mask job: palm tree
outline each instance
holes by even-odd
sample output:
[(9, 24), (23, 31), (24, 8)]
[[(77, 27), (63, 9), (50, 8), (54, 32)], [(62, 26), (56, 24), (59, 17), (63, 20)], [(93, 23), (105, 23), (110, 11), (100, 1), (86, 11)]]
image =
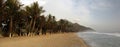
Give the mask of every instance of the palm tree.
[(30, 6), (27, 6), (25, 7), (26, 13), (28, 16), (28, 25), (27, 26), (28, 36), (31, 31), (33, 20), (32, 14), (33, 16), (32, 11)]
[(32, 32), (35, 32), (35, 28), (36, 20), (44, 11), (45, 13), (45, 10), (43, 10), (43, 7), (39, 7), (38, 2), (33, 3), (31, 6), (26, 6), (26, 10), (29, 15), (29, 17), (31, 17), (30, 25), (28, 25), (32, 28), (30, 28)]
[(52, 16), (52, 24), (51, 22), (52, 26), (52, 30), (54, 34), (55, 33), (57, 32), (57, 22), (55, 16)]
[(41, 31), (41, 34), (44, 30), (41, 28), (45, 27), (45, 21), (46, 23), (45, 19), (46, 20), (44, 16), (44, 15), (40, 16), (36, 19), (35, 31), (36, 29), (36, 33), (38, 36)]
[(42, 33), (44, 32), (45, 34), (46, 30), (46, 19), (44, 15), (40, 16), (40, 28), (39, 29), (40, 33), (44, 34)]
[(17, 33), (20, 37), (23, 33), (27, 33), (29, 31), (24, 31), (22, 30), (27, 30), (27, 28), (28, 20), (27, 15), (25, 10), (21, 10), (17, 13), (20, 14), (14, 18), (15, 20), (14, 19), (15, 23), (15, 28), (16, 32), (14, 33)]
[[(8, 15), (7, 12), (6, 1), (2, 0), (0, 0), (0, 11), (1, 9), (0, 14), (1, 12), (0, 17), (0, 23), (2, 26), (2, 34), (5, 38), (6, 37), (8, 36), (8, 28), (7, 28), (3, 25), (1, 24), (3, 24), (3, 23), (8, 25), (6, 22), (8, 17), (6, 16)], [(3, 28), (3, 26), (4, 26), (4, 27)]]
[(53, 33), (55, 31), (56, 25), (57, 24), (55, 16), (52, 16), (50, 13), (46, 19), (48, 20), (46, 22), (47, 30), (49, 30), (49, 33)]
[(59, 32), (65, 32), (66, 29), (68, 25), (68, 21), (64, 19), (60, 19), (58, 22), (58, 28)]
[(51, 23), (52, 19), (52, 15), (50, 13), (46, 19), (47, 20), (46, 23), (46, 27), (49, 32), (50, 33), (51, 33), (51, 29), (52, 27)]
[[(21, 4), (17, 1), (19, 0), (7, 0), (6, 2), (7, 14), (9, 18), (8, 20), (10, 20), (9, 25), (9, 36), (10, 38), (13, 33), (13, 26), (15, 22), (16, 21), (12, 21), (16, 19), (13, 19), (20, 14), (18, 13), (21, 7)], [(13, 24), (13, 22), (14, 22), (14, 23)]]

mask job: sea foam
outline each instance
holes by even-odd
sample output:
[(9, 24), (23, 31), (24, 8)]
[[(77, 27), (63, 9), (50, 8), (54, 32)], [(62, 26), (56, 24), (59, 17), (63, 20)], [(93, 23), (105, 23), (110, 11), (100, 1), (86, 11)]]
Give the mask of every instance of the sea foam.
[(108, 35), (117, 36), (115, 37), (120, 37), (120, 33), (105, 33), (101, 32), (103, 33), (99, 32), (81, 32), (84, 33), (88, 33), (99, 34)]

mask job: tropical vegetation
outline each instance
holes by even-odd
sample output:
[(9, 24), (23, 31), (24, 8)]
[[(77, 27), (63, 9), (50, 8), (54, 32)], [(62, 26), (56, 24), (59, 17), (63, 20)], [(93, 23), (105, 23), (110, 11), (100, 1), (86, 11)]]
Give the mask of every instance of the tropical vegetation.
[(57, 22), (56, 17), (51, 14), (48, 14), (46, 17), (43, 13), (47, 11), (43, 10), (43, 7), (41, 6), (39, 6), (38, 2), (35, 2), (29, 6), (22, 7), (25, 5), (21, 4), (18, 0), (0, 0), (0, 34), (3, 34), (1, 35), (5, 37), (20, 36), (24, 36), (37, 35), (41, 35), (39, 34), (45, 35), (47, 33), (51, 34), (55, 33), (59, 33), (72, 32), (77, 32), (81, 30), (81, 31), (84, 30), (88, 29), (89, 28), (80, 25), (76, 23), (73, 23), (65, 19), (61, 19), (58, 21)]

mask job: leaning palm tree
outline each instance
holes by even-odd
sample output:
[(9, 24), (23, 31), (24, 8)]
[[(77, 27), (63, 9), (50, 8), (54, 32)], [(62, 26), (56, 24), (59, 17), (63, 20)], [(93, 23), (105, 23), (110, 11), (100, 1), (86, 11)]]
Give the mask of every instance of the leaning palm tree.
[(44, 8), (43, 7), (39, 7), (38, 2), (33, 3), (31, 6), (26, 6), (26, 10), (29, 15), (30, 19), (31, 18), (29, 26), (30, 28), (29, 27), (30, 30), (28, 31), (35, 32), (35, 28), (36, 20), (39, 16), (41, 16), (42, 13), (46, 11), (42, 9)]
[(38, 28), (37, 32), (39, 33), (41, 33), (45, 32), (45, 28), (43, 31), (43, 29), (45, 26), (46, 20), (44, 15), (41, 16), (40, 15), (38, 19), (40, 20), (37, 20), (37, 23), (39, 23), (35, 25), (38, 26), (37, 30)]
[[(29, 21), (27, 20), (28, 18), (27, 18), (26, 11), (25, 10), (20, 10), (18, 13), (19, 15), (14, 18), (15, 20), (14, 21), (15, 23), (14, 24), (15, 25), (15, 29), (16, 30), (15, 33), (17, 33), (18, 34), (18, 36), (22, 36), (23, 35), (23, 33), (27, 33), (27, 31), (25, 31), (27, 26), (27, 22)], [(24, 31), (23, 31), (24, 30)]]

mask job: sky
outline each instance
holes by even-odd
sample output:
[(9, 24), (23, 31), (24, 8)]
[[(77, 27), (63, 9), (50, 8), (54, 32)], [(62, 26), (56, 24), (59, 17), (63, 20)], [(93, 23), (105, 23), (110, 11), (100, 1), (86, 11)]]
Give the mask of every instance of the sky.
[(93, 29), (98, 30), (105, 31), (120, 32), (120, 20), (119, 22), (120, 18), (120, 6), (119, 4), (120, 0), (20, 0), (21, 2), (22, 3), (26, 5), (29, 5), (34, 2), (38, 1), (39, 5), (44, 7), (45, 11), (46, 10), (45, 14), (49, 14), (49, 13), (55, 16), (56, 16), (57, 19), (69, 19), (67, 20), (71, 21), (75, 23), (76, 22), (82, 25), (93, 28)]

